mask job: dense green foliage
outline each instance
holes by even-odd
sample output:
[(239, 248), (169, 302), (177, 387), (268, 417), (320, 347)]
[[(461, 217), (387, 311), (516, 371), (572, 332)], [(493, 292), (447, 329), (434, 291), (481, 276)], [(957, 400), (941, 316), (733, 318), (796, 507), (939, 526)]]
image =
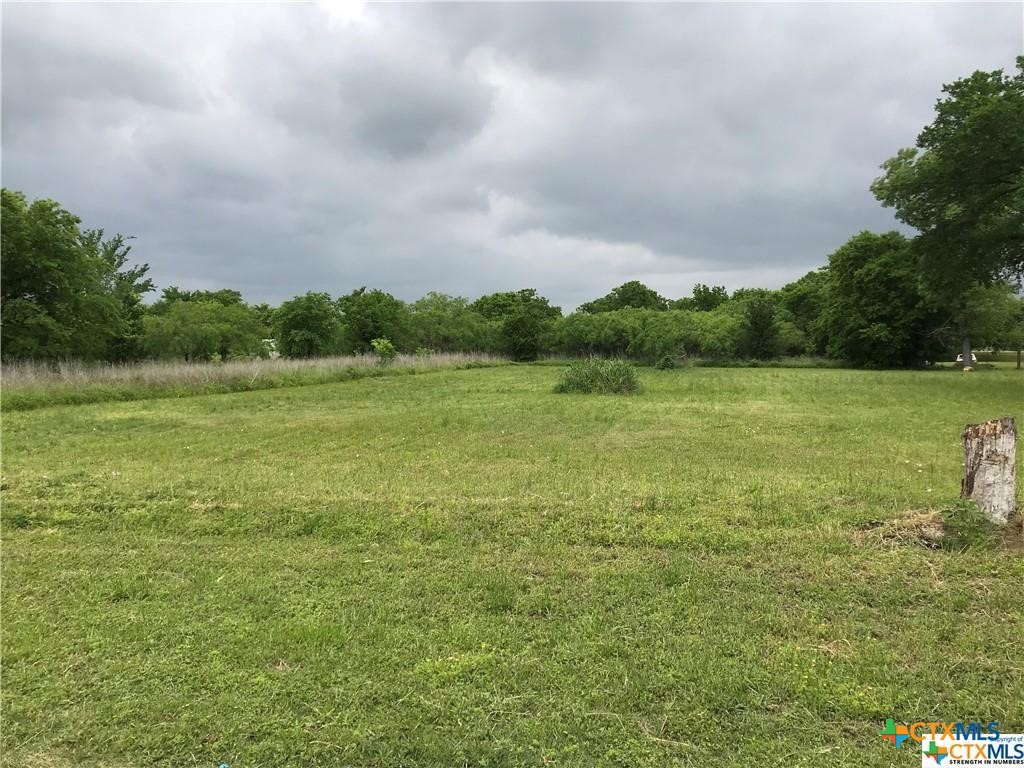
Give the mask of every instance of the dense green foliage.
[(774, 301), (767, 297), (753, 297), (745, 303), (745, 323), (740, 348), (742, 356), (754, 360), (768, 360), (778, 356), (780, 348), (780, 332), (776, 322)]
[[(1022, 319), (1024, 315), (1024, 298), (1017, 295), (1015, 286), (1002, 282), (996, 282), (989, 285), (975, 285), (964, 293), (960, 315), (966, 327), (970, 329), (971, 338), (975, 346), (999, 349), (1024, 349)], [(952, 348), (959, 339), (957, 326), (951, 323), (948, 315), (943, 315), (948, 318), (946, 324), (938, 328), (934, 333), (942, 348)]]
[(409, 314), (406, 304), (390, 294), (380, 290), (368, 290), (362, 287), (337, 300), (341, 312), (345, 330), (346, 348), (341, 351), (358, 353), (370, 351), (372, 339), (387, 338), (405, 350), (410, 347)]
[(973, 330), (968, 305), (972, 288), (1024, 276), (1024, 57), (1018, 57), (1016, 74), (1007, 75), (1002, 71), (978, 72), (943, 87), (946, 97), (937, 102), (935, 120), (921, 131), (914, 148), (902, 149), (882, 166), (885, 174), (872, 185), (873, 192), (884, 205), (894, 207), (897, 217), (920, 232), (913, 243), (925, 289), (938, 301), (950, 308), (969, 355)]
[(149, 356), (155, 359), (183, 359), (187, 361), (225, 360), (238, 357), (262, 357), (269, 354), (263, 339), (265, 332), (255, 312), (243, 304), (225, 304), (216, 300), (201, 299), (185, 301), (174, 301), (162, 312), (152, 314), (144, 318), (143, 347)]
[(538, 295), (535, 289), (524, 289), (516, 292), (501, 292), (483, 296), (470, 305), (472, 309), (486, 319), (499, 323), (500, 351), (510, 356), (515, 360), (527, 361), (536, 359), (543, 350), (543, 340), (553, 321), (562, 315), (560, 308), (551, 306), (547, 299)]
[(159, 315), (169, 311), (171, 307), (181, 302), (214, 302), (226, 307), (239, 306), (245, 304), (241, 293), (233, 289), (205, 290), (183, 290), (174, 285), (162, 290), (160, 299), (150, 306), (151, 313)]
[(604, 297), (580, 305), (577, 311), (590, 314), (613, 311), (627, 308), (663, 310), (668, 308), (667, 300), (648, 287), (638, 281), (634, 280), (617, 287)]
[(277, 328), (278, 350), (283, 356), (305, 358), (329, 355), (340, 351), (343, 328), (340, 309), (327, 293), (311, 292), (283, 303), (273, 315)]
[(896, 232), (878, 235), (863, 231), (830, 256), (824, 320), (830, 353), (839, 358), (876, 367), (910, 366), (931, 357), (927, 336), (934, 323), (916, 278), (916, 260), (907, 238)]
[(40, 360), (75, 358), (87, 360), (121, 360), (134, 355), (141, 326), (140, 298), (153, 287), (145, 276), (148, 266), (126, 267), (130, 249), (122, 235), (105, 240), (102, 230), (81, 230), (79, 219), (50, 200), (37, 200), (29, 204), (23, 194), (3, 188), (0, 236), (0, 345), (5, 359), (30, 358)]
[(119, 233), (107, 239), (102, 228), (82, 231), (81, 246), (91, 259), (97, 260), (100, 265), (100, 284), (102, 292), (113, 298), (116, 308), (116, 324), (111, 327), (109, 346), (104, 357), (115, 362), (125, 362), (139, 359), (142, 355), (142, 339), (146, 310), (143, 300), (144, 295), (153, 290), (153, 283), (146, 275), (149, 265), (129, 265), (131, 248), (126, 237)]
[(485, 350), (497, 350), (500, 344), (500, 320), (488, 318), (471, 308), (468, 300), (461, 297), (454, 297), (432, 291), (424, 297), (410, 304), (410, 323), (415, 346), (419, 348), (449, 352), (465, 352)]
[[(5, 277), (4, 347), (4, 358), (129, 360), (141, 357), (198, 361), (261, 357), (276, 353), (293, 359), (371, 352), (373, 339), (387, 338), (397, 351), (488, 352), (530, 361), (542, 355), (626, 357), (652, 364), (668, 359), (765, 360), (794, 355), (828, 355), (856, 366), (903, 367), (954, 354), (959, 320), (969, 321), (975, 341), (997, 348), (1024, 345), (1024, 304), (1007, 283), (976, 285), (966, 292), (957, 318), (937, 304), (920, 279), (913, 243), (899, 233), (857, 235), (830, 257), (829, 264), (778, 290), (739, 289), (730, 296), (722, 286), (695, 285), (691, 296), (669, 302), (638, 281), (629, 281), (567, 316), (534, 289), (494, 293), (473, 301), (434, 292), (410, 304), (380, 290), (361, 288), (337, 299), (324, 292), (311, 292), (274, 306), (247, 304), (238, 290), (184, 290), (171, 285), (149, 308), (140, 303), (143, 292), (151, 288), (143, 266), (129, 267), (127, 242), (121, 235), (105, 240), (102, 231), (79, 231), (75, 218), (45, 200), (19, 209), (25, 198), (5, 191), (14, 224), (3, 240), (9, 254), (27, 248), (18, 235), (21, 218), (42, 217), (49, 244), (64, 242), (52, 232), (64, 226), (67, 246), (86, 276), (95, 278), (90, 301), (72, 280), (51, 312), (69, 328), (58, 334), (59, 323), (42, 315), (32, 321), (16, 293), (30, 295), (31, 281), (19, 272), (14, 256), (10, 282)], [(88, 315), (85, 335), (70, 319)]]
[(712, 311), (730, 299), (729, 294), (724, 286), (709, 286), (705, 284), (699, 283), (693, 287), (692, 297), (685, 297), (669, 303), (672, 308), (705, 312)]
[(652, 362), (666, 355), (695, 356), (726, 358), (738, 355), (743, 326), (742, 319), (731, 312), (700, 313), (696, 312), (628, 309), (591, 315), (575, 313), (556, 323), (552, 331), (551, 348), (564, 356), (622, 356)]
[(895, 522), (908, 510), (958, 508), (962, 425), (1020, 409), (1020, 376), (1013, 370), (955, 373), (700, 368), (643, 372), (644, 392), (627, 398), (553, 395), (560, 370), (552, 366), (508, 366), (205, 397), (50, 408), (4, 415), (2, 688), (4, 765), (13, 768), (243, 766), (695, 766), (890, 767), (920, 759), (877, 738), (886, 717), (916, 718), (936, 701), (936, 719), (974, 712), (1016, 733), (1024, 729), (1024, 677), (1012, 671), (1022, 641), (1021, 552), (979, 545), (972, 520), (951, 520), (968, 553), (861, 537), (872, 521)]
[(794, 331), (804, 341), (804, 351), (810, 354), (825, 355), (827, 345), (827, 332), (825, 322), (825, 310), (829, 300), (830, 276), (826, 267), (808, 273), (799, 279), (783, 287), (779, 293), (779, 306), (789, 316)]
[(639, 391), (640, 386), (639, 378), (635, 367), (626, 361), (614, 359), (599, 359), (591, 358), (572, 363), (564, 369), (554, 389), (556, 393), (625, 394), (631, 394)]

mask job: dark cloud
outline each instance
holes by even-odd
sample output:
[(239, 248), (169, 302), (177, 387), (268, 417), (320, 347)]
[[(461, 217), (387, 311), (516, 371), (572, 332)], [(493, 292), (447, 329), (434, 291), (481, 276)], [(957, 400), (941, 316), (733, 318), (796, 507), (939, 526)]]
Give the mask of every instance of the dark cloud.
[(59, 200), (91, 225), (136, 234), (136, 250), (160, 285), (239, 287), (250, 299), (276, 301), (310, 289), (343, 293), (361, 285), (379, 286), (411, 300), (431, 289), (471, 295), (531, 285), (570, 308), (634, 277), (670, 296), (685, 295), (695, 282), (777, 286), (820, 264), (854, 232), (895, 226), (867, 190), (881, 163), (927, 124), (941, 85), (976, 69), (1009, 68), (1022, 49), (1024, 10), (1020, 4), (485, 4), (353, 5), (7, 4), (3, 24), (3, 184)]
[(345, 79), (340, 91), (345, 104), (349, 105), (354, 115), (355, 132), (363, 145), (400, 159), (442, 152), (468, 140), (483, 126), (487, 117), (488, 99), (482, 89), (461, 87), (459, 83), (436, 79), (425, 81), (415, 71), (389, 70), (369, 67), (362, 71), (355, 72)]
[(276, 64), (270, 73), (237, 60), (234, 73), (238, 91), (252, 106), (265, 112), (265, 118), (280, 122), (298, 136), (312, 135), (330, 151), (345, 148), (368, 151), (376, 159), (414, 160), (420, 156), (441, 154), (470, 140), (489, 119), (491, 91), (475, 74), (452, 59), (449, 51), (419, 40), (406, 45), (388, 35), (343, 38), (343, 42), (308, 25), (309, 19), (300, 19), (301, 36), (280, 35), (263, 49)]

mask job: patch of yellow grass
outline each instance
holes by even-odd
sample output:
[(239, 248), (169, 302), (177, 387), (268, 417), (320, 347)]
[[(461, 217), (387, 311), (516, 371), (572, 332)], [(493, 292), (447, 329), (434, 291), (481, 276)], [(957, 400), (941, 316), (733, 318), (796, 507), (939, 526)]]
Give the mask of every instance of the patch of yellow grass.
[(878, 543), (890, 547), (920, 545), (933, 549), (939, 547), (945, 534), (942, 516), (938, 510), (912, 510), (899, 517), (891, 520), (874, 522), (867, 527), (856, 532), (855, 539), (860, 543)]

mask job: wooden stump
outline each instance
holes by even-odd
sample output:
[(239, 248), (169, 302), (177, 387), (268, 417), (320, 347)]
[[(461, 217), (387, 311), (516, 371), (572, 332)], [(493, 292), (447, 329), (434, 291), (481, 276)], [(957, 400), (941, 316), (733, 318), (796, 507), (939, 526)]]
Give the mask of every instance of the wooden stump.
[(961, 497), (975, 501), (989, 520), (997, 524), (1006, 524), (1015, 510), (1015, 470), (1016, 426), (1012, 416), (979, 424), (969, 425), (963, 431), (964, 457), (964, 474), (961, 490)]

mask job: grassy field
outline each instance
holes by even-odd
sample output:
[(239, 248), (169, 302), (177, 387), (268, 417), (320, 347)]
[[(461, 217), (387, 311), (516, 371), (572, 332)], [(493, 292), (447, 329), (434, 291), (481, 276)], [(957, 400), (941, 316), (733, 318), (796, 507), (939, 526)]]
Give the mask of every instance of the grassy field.
[(949, 551), (883, 541), (872, 523), (949, 505), (957, 498), (963, 424), (1022, 411), (1024, 378), (1014, 369), (961, 373), (708, 368), (642, 373), (644, 392), (626, 397), (552, 394), (557, 366), (506, 366), (222, 395), (45, 408), (5, 414), (3, 421), (2, 682), (3, 764), (13, 766), (513, 766), (911, 766), (921, 760), (909, 743), (896, 750), (877, 736), (884, 720), (999, 720), (1004, 732), (1024, 732), (1024, 555), (1008, 545)]
[(415, 374), (445, 368), (456, 369), (492, 366), (507, 363), (504, 359), (489, 354), (434, 353), (425, 356), (401, 355), (383, 366), (375, 355), (357, 355), (303, 359), (239, 359), (222, 362), (148, 361), (124, 364), (84, 364), (73, 361), (50, 364), (27, 362), (6, 362), (0, 371), (0, 406), (5, 411), (28, 410), (50, 406), (193, 396), (197, 394), (218, 394), (330, 383), (377, 376)]

